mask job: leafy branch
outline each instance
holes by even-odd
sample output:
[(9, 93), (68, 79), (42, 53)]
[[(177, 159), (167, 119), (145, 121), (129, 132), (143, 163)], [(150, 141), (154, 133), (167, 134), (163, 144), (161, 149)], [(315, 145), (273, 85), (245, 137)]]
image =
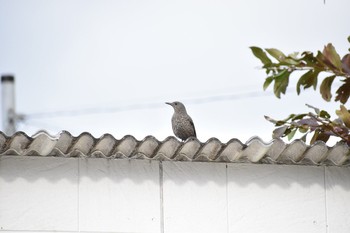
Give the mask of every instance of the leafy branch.
[[(266, 70), (267, 77), (263, 85), (265, 91), (273, 81), (274, 83), (273, 91), (276, 97), (280, 98), (281, 94), (285, 94), (289, 82), (289, 78), (292, 73), (298, 71), (302, 71), (304, 72), (299, 79), (296, 88), (299, 95), (301, 91), (301, 88), (306, 89), (312, 87), (316, 90), (318, 82), (318, 75), (323, 72), (332, 74), (323, 80), (320, 86), (320, 92), (324, 100), (330, 101), (332, 97), (331, 90), (332, 85), (335, 78), (340, 78), (343, 83), (336, 92), (336, 96), (335, 101), (339, 101), (343, 104), (345, 104), (349, 98), (350, 94), (350, 53), (344, 55), (341, 60), (333, 45), (330, 43), (325, 46), (322, 52), (320, 50), (315, 54), (309, 51), (302, 52), (300, 57), (298, 52), (287, 55), (275, 48), (262, 49), (258, 47), (250, 47), (253, 53), (263, 64), (262, 68)], [(348, 38), (350, 44), (350, 35)]]
[[(333, 45), (330, 43), (324, 47), (323, 51), (317, 51), (316, 55), (308, 51), (302, 52), (299, 57), (299, 53), (294, 53), (287, 55), (277, 49), (272, 48), (266, 49), (262, 49), (258, 47), (250, 47), (253, 53), (263, 64), (262, 68), (266, 70), (267, 76), (263, 85), (264, 91), (274, 82), (273, 90), (276, 97), (280, 98), (281, 94), (285, 94), (289, 83), (290, 75), (294, 72), (302, 71), (303, 72), (298, 81), (296, 87), (298, 96), (302, 90), (310, 88), (317, 89), (319, 74), (323, 72), (331, 74), (324, 78), (320, 86), (320, 93), (323, 99), (330, 102), (332, 98), (331, 88), (334, 80), (338, 77), (343, 84), (337, 89), (334, 101), (339, 101), (344, 104), (348, 101), (350, 94), (350, 53), (345, 54), (341, 60)], [(331, 118), (330, 113), (308, 105), (306, 105), (314, 110), (314, 112), (299, 114), (292, 114), (284, 120), (275, 120), (269, 117), (265, 116), (266, 119), (271, 122), (277, 127), (273, 132), (273, 138), (286, 137), (290, 140), (295, 136), (296, 132), (304, 134), (301, 139), (305, 141), (307, 134), (314, 133), (310, 141), (311, 144), (318, 140), (326, 142), (332, 136), (337, 137), (346, 142), (350, 145), (350, 114), (344, 105), (340, 105), (340, 109), (336, 111), (338, 118), (334, 120), (329, 119)], [(350, 35), (348, 39), (350, 44)]]
[(306, 141), (306, 135), (313, 133), (310, 143), (311, 144), (318, 140), (322, 141), (327, 142), (330, 137), (333, 136), (337, 137), (346, 142), (350, 145), (350, 135), (349, 131), (350, 125), (350, 114), (348, 110), (342, 104), (339, 111), (338, 109), (336, 112), (339, 118), (332, 120), (330, 118), (330, 114), (327, 112), (314, 107), (309, 105), (306, 105), (315, 111), (301, 114), (292, 114), (287, 118), (283, 120), (275, 120), (267, 116), (264, 118), (273, 123), (277, 127), (273, 132), (273, 138), (287, 137), (290, 141), (294, 136), (298, 132), (302, 134), (301, 140)]

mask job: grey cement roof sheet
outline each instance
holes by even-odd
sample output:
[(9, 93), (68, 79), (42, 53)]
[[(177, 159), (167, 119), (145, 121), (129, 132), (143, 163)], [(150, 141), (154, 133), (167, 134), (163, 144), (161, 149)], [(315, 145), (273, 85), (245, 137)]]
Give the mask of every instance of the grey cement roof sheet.
[(216, 138), (211, 138), (205, 142), (201, 142), (192, 137), (183, 143), (171, 135), (161, 142), (152, 136), (147, 136), (142, 140), (138, 140), (131, 135), (127, 135), (120, 139), (115, 138), (109, 134), (105, 134), (98, 138), (93, 137), (90, 133), (85, 132), (76, 137), (71, 135), (68, 131), (63, 131), (56, 136), (52, 136), (42, 130), (33, 136), (29, 136), (23, 132), (17, 132), (9, 137), (0, 131), (0, 155), (29, 156), (83, 157), (122, 159), (137, 159), (175, 161), (188, 161), (242, 163), (285, 164), (310, 165), (350, 166), (349, 153), (349, 146), (344, 143), (338, 143), (332, 147), (328, 147), (325, 143), (319, 141), (310, 146), (300, 140), (296, 140), (290, 143), (286, 143), (279, 139), (274, 140), (268, 143), (264, 142), (259, 137), (254, 137), (244, 143), (237, 139), (232, 139), (225, 143), (221, 142)]

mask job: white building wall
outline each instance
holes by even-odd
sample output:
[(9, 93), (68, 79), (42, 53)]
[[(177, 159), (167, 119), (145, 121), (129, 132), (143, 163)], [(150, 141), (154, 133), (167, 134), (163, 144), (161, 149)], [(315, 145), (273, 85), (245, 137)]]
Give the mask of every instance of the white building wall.
[(2, 156), (0, 160), (0, 232), (65, 232), (172, 233), (203, 233), (266, 232), (270, 233), (291, 232), (305, 232), (350, 233), (350, 168), (279, 165), (207, 163), (181, 162), (165, 162), (138, 160), (119, 160), (71, 158)]

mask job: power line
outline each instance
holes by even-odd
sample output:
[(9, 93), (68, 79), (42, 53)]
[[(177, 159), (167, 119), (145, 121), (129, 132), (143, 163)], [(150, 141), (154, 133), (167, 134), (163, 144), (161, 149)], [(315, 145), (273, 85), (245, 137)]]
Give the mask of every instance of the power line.
[[(120, 112), (131, 111), (136, 110), (149, 109), (160, 108), (164, 106), (164, 102), (155, 102), (151, 103), (145, 103), (131, 104), (123, 106), (103, 107), (96, 107), (80, 109), (72, 110), (63, 110), (48, 112), (42, 112), (27, 114), (25, 115), (25, 119), (51, 118), (62, 117), (72, 117), (86, 115), (102, 114)], [(252, 91), (250, 92), (233, 94), (219, 95), (205, 97), (201, 97), (185, 99), (186, 104), (205, 104), (213, 102), (230, 101), (252, 98), (269, 96), (274, 95), (272, 91)]]
[(80, 109), (72, 110), (63, 110), (48, 112), (42, 112), (27, 114), (25, 117), (30, 119), (35, 118), (45, 118), (66, 117), (72, 117), (84, 115), (101, 114), (119, 112), (137, 110), (155, 108), (161, 107), (160, 103), (148, 103), (146, 104), (132, 104), (124, 106), (104, 107), (97, 107)]

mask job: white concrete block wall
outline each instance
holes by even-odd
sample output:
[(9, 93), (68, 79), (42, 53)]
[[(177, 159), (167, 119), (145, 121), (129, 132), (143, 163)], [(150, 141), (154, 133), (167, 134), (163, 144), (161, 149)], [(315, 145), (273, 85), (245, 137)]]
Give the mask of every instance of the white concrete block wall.
[(107, 232), (160, 232), (160, 202), (159, 169), (158, 162), (135, 160), (117, 160), (95, 159), (80, 159), (79, 205), (79, 229), (82, 231)]
[(350, 232), (350, 168), (301, 166), (207, 163), (175, 162), (162, 162), (161, 166), (157, 161), (68, 158), (2, 156), (0, 160), (0, 232), (67, 232), (170, 233), (223, 232), (227, 233), (242, 232), (267, 232), (271, 233), (288, 232), (307, 232), (344, 233)]
[(300, 166), (248, 165), (229, 164), (228, 167), (228, 198), (229, 206), (229, 232), (244, 232), (248, 233), (263, 232), (302, 232), (314, 233), (325, 232), (326, 227), (324, 177), (324, 167), (318, 167)]
[(226, 164), (192, 163), (183, 162), (185, 163), (163, 162), (164, 176), (164, 183), (163, 187), (164, 193), (164, 232), (171, 233), (199, 233), (208, 232), (223, 233), (227, 232), (227, 204), (226, 171)]
[(328, 167), (325, 174), (326, 182), (326, 207), (328, 227), (328, 232), (335, 233), (350, 233), (350, 168), (344, 168)]
[(0, 160), (0, 230), (67, 231), (78, 231), (78, 197), (77, 193), (78, 187), (78, 160), (74, 159), (60, 158), (18, 157), (2, 157)]

